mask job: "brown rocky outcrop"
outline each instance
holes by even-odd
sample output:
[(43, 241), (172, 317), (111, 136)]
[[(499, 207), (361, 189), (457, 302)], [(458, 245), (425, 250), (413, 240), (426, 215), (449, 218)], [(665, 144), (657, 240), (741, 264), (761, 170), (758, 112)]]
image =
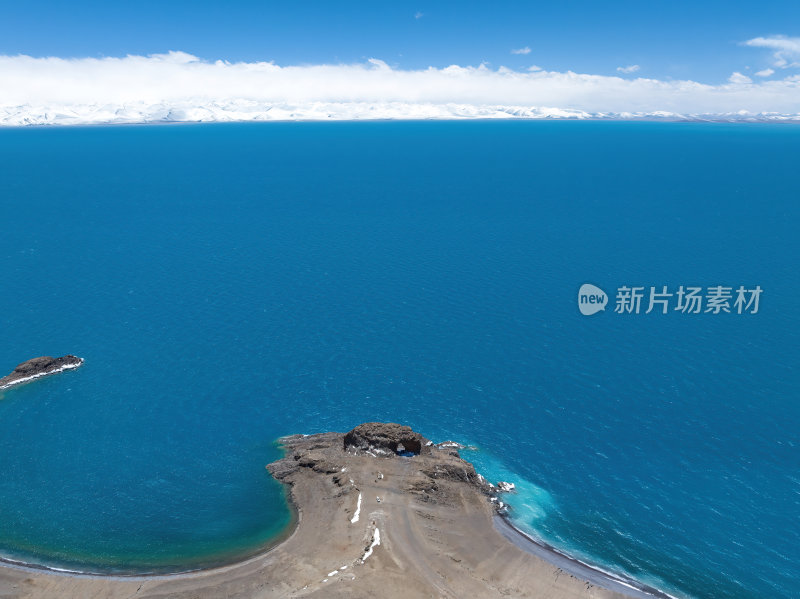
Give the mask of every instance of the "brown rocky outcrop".
[(365, 451), (372, 451), (376, 449), (389, 452), (393, 454), (404, 451), (410, 452), (414, 454), (429, 454), (431, 443), (420, 434), (414, 431), (410, 427), (394, 423), (386, 423), (373, 422), (361, 424), (344, 435), (344, 445), (345, 449), (353, 448)]
[[(403, 490), (424, 503), (450, 504), (458, 494), (453, 486), (466, 484), (485, 496), (493, 496), (495, 491), (475, 470), (472, 464), (462, 459), (452, 446), (438, 447), (410, 428), (399, 424), (371, 422), (360, 425), (347, 433), (327, 433), (309, 436), (295, 435), (283, 438), (281, 442), (286, 454), (284, 458), (266, 466), (274, 478), (292, 486), (299, 476), (332, 475), (329, 480), (338, 487), (346, 486), (351, 468), (361, 460), (370, 460), (376, 465), (375, 477), (382, 470), (392, 470), (387, 461), (409, 462), (405, 470)], [(499, 510), (501, 503), (495, 503), (494, 508)]]

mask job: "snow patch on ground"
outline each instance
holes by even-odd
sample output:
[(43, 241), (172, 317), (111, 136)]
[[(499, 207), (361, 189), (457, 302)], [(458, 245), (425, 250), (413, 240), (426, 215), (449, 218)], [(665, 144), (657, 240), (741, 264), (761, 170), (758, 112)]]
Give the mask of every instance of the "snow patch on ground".
[(371, 544), (367, 549), (361, 559), (362, 564), (366, 559), (372, 555), (374, 548), (381, 544), (380, 537), (380, 533), (378, 528), (376, 527), (374, 531), (373, 540)]
[(359, 495), (357, 502), (357, 507), (355, 512), (352, 518), (351, 519), (351, 523), (355, 523), (359, 521), (362, 499), (362, 495), (360, 492)]

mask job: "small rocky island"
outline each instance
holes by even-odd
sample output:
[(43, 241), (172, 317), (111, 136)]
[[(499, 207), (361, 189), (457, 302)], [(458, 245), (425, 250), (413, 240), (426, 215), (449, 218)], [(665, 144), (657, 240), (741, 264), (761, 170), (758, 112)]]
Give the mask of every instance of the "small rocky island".
[(502, 497), (515, 489), (511, 483), (491, 485), (457, 452), (462, 446), (452, 441), (436, 444), (406, 426), (389, 423), (365, 423), (348, 432), (289, 436), (280, 440), (285, 456), (266, 466), (273, 477), (285, 484), (295, 516), (284, 537), (252, 558), (226, 566), (174, 576), (126, 577), (104, 576), (70, 576), (49, 572), (0, 568), (0, 597), (24, 597), (28, 599), (103, 597), (109, 598), (234, 599), (304, 598), (389, 599), (442, 598), (616, 599), (666, 597), (629, 579), (614, 578), (533, 541), (514, 529), (503, 517)]
[(49, 356), (37, 357), (19, 364), (10, 374), (4, 377), (0, 378), (0, 390), (38, 378), (49, 375), (80, 367), (85, 361), (81, 358), (71, 355), (67, 355), (62, 357), (54, 358)]

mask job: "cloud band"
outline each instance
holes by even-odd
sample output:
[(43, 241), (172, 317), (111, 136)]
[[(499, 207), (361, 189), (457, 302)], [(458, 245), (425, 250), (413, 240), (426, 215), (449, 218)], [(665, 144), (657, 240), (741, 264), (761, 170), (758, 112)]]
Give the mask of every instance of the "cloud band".
[(690, 81), (672, 81), (547, 71), (516, 71), (504, 68), (450, 66), (417, 70), (396, 69), (375, 58), (362, 64), (282, 66), (269, 62), (244, 63), (208, 62), (182, 52), (163, 54), (117, 58), (36, 58), (25, 56), (0, 56), (0, 123), (8, 125), (48, 122), (137, 122), (153, 120), (254, 120), (323, 118), (467, 118), (608, 117), (612, 118), (719, 115), (735, 118), (757, 115), (761, 118), (797, 118), (800, 82), (791, 80), (753, 82), (740, 77), (716, 86)]

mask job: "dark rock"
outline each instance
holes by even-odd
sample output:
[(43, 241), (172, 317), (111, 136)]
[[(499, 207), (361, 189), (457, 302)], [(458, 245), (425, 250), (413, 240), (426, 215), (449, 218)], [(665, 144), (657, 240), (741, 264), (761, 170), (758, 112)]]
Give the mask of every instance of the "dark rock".
[(298, 470), (297, 465), (287, 460), (279, 460), (266, 466), (267, 469), (274, 478), (280, 481), (284, 481), (286, 479), (292, 474)]
[(431, 479), (458, 481), (465, 482), (477, 485), (483, 485), (483, 481), (479, 477), (471, 463), (460, 459), (456, 462), (438, 462), (420, 471)]
[(310, 468), (316, 472), (324, 474), (332, 474), (340, 471), (340, 467), (328, 460), (326, 455), (315, 450), (310, 450), (309, 452), (301, 456), (299, 460), (297, 461), (300, 467)]
[(55, 358), (49, 356), (37, 357), (19, 364), (10, 374), (0, 379), (0, 389), (24, 382), (32, 378), (36, 378), (70, 369), (76, 368), (82, 365), (84, 360), (73, 355), (66, 355), (66, 356)]
[(407, 426), (394, 423), (380, 423), (374, 422), (359, 425), (344, 436), (344, 449), (354, 448), (366, 451), (374, 449), (380, 449), (396, 454), (400, 451), (407, 452), (418, 455), (430, 453), (430, 447), (427, 439)]

